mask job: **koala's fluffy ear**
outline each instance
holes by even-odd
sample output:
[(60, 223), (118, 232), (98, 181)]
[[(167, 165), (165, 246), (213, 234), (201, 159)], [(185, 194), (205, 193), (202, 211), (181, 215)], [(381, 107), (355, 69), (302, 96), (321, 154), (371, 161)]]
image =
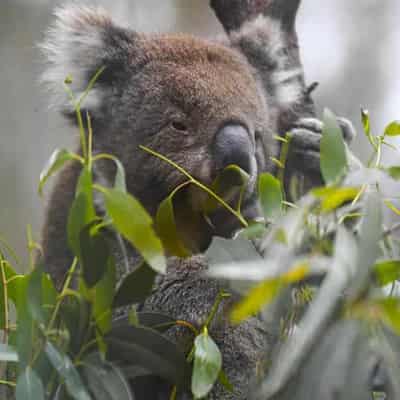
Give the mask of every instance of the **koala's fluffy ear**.
[(86, 7), (75, 4), (66, 6), (56, 9), (55, 13), (56, 21), (49, 30), (44, 42), (40, 45), (47, 62), (47, 66), (42, 76), (42, 81), (48, 88), (53, 97), (51, 103), (67, 115), (73, 113), (73, 106), (70, 98), (64, 86), (65, 78), (70, 77), (72, 81), (69, 85), (76, 99), (84, 93), (91, 79), (100, 69), (104, 68), (97, 81), (82, 105), (83, 108), (94, 113), (101, 104), (102, 100), (107, 94), (107, 89), (117, 78), (122, 80), (129, 62), (129, 55), (135, 51), (135, 43), (138, 36), (135, 32), (117, 27), (112, 21), (107, 13), (101, 7)]

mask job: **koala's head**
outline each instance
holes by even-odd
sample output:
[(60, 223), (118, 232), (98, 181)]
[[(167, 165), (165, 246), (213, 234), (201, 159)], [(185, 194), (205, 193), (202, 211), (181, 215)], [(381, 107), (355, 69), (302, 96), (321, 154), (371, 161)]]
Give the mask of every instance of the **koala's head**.
[[(179, 171), (140, 149), (139, 145), (147, 146), (178, 164), (203, 183), (210, 184), (227, 165), (236, 164), (251, 176), (243, 206), (243, 214), (248, 217), (256, 217), (255, 183), (258, 174), (268, 169), (270, 156), (275, 152), (272, 138), (273, 118), (267, 104), (267, 99), (255, 73), (244, 55), (228, 46), (183, 35), (145, 35), (117, 26), (102, 9), (69, 6), (56, 11), (57, 19), (43, 46), (48, 63), (43, 79), (54, 95), (54, 104), (68, 117), (75, 121), (74, 109), (63, 86), (66, 75), (73, 79), (70, 87), (77, 98), (85, 90), (90, 80), (100, 68), (105, 67), (82, 105), (82, 111), (88, 111), (91, 117), (94, 135), (94, 152), (108, 152), (118, 157), (126, 168), (128, 189), (154, 215), (159, 204), (175, 187), (187, 180)], [(228, 234), (239, 225), (234, 218), (222, 213), (219, 219), (225, 219), (221, 228), (216, 221), (216, 233)], [(196, 227), (192, 233), (203, 248), (214, 228), (204, 227), (204, 231)], [(114, 173), (111, 163), (103, 163), (96, 172), (112, 183)], [(193, 193), (188, 189), (186, 201), (196, 203)], [(179, 223), (184, 231), (186, 217)]]

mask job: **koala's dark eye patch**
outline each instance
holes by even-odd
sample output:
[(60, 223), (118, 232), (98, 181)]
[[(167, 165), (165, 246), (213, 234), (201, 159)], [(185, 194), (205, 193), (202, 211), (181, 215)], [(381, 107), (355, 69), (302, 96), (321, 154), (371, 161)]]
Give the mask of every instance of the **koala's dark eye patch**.
[(171, 124), (172, 128), (178, 131), (182, 132), (186, 132), (188, 130), (187, 126), (183, 123), (179, 121), (172, 121)]

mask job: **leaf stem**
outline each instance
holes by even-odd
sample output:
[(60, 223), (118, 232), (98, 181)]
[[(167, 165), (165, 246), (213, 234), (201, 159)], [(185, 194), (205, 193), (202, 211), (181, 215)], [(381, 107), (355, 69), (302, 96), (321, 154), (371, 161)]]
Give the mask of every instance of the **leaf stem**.
[(223, 300), (223, 299), (228, 298), (231, 296), (230, 294), (222, 290), (218, 293), (218, 295), (214, 303), (210, 313), (204, 325), (204, 328), (202, 329), (207, 329), (210, 324), (213, 320), (214, 319), (220, 305)]
[(75, 257), (71, 266), (69, 270), (60, 295), (58, 297), (56, 304), (46, 331), (47, 332), (52, 330), (60, 308), (62, 302), (65, 296), (65, 294), (69, 288), (71, 281), (76, 269), (78, 263), (78, 259), (79, 258)]
[(3, 342), (6, 343), (8, 342), (9, 322), (8, 298), (8, 291), (6, 275), (5, 270), (5, 261), (1, 258), (0, 258), (1, 280), (2, 280), (3, 290), (4, 313), (4, 331)]

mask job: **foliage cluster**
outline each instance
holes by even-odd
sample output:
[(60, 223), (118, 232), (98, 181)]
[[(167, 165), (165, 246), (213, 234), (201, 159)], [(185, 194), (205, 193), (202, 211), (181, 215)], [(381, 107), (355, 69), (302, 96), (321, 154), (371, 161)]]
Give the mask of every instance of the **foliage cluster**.
[[(226, 293), (219, 294), (204, 326), (194, 326), (188, 321), (177, 321), (171, 316), (136, 311), (135, 305), (143, 303), (152, 290), (156, 275), (166, 273), (166, 253), (184, 257), (191, 255), (180, 237), (174, 221), (174, 197), (184, 186), (195, 185), (207, 193), (204, 214), (223, 206), (241, 221), (243, 228), (232, 240), (215, 239), (208, 252), (211, 276), (228, 279), (233, 289), (243, 293), (243, 299), (231, 310), (232, 323), (239, 323), (257, 312), (265, 316), (266, 328), (278, 327), (281, 343), (277, 356), (269, 363), (268, 371), (253, 396), (258, 399), (291, 398), (310, 399), (311, 390), (322, 392), (327, 382), (321, 379), (315, 388), (314, 376), (330, 376), (331, 387), (324, 389), (327, 394), (339, 389), (341, 396), (354, 399), (348, 386), (350, 379), (366, 384), (358, 389), (368, 393), (370, 388), (363, 374), (371, 374), (364, 357), (372, 352), (384, 370), (383, 390), (400, 399), (399, 361), (395, 354), (400, 352), (400, 298), (395, 286), (400, 274), (400, 246), (395, 234), (400, 226), (384, 227), (381, 210), (385, 206), (400, 216), (394, 196), (386, 193), (386, 183), (400, 179), (400, 165), (385, 167), (381, 165), (381, 152), (390, 137), (400, 135), (400, 123), (392, 122), (381, 136), (372, 135), (367, 111), (362, 113), (365, 131), (373, 150), (370, 162), (356, 171), (348, 171), (347, 151), (334, 115), (326, 110), (324, 117), (324, 130), (321, 142), (321, 170), (326, 185), (298, 199), (295, 184), (291, 185), (291, 202), (287, 201), (282, 191), (285, 159), (275, 160), (281, 171), (276, 178), (269, 174), (262, 174), (257, 185), (265, 221), (246, 221), (241, 214), (241, 196), (246, 184), (246, 174), (235, 166), (228, 167), (210, 188), (197, 181), (179, 166), (148, 148), (141, 148), (172, 165), (187, 177), (187, 182), (174, 190), (161, 205), (154, 221), (142, 206), (126, 189), (124, 168), (114, 156), (107, 154), (92, 155), (92, 132), (89, 114), (84, 123), (80, 108), (96, 76), (85, 94), (77, 100), (71, 95), (79, 121), (82, 155), (59, 149), (54, 153), (40, 178), (39, 193), (51, 176), (68, 162), (81, 163), (82, 169), (67, 226), (69, 245), (75, 257), (59, 293), (40, 263), (34, 263), (34, 252), (39, 249), (29, 233), (28, 244), (32, 256), (29, 271), (25, 274), (17, 274), (14, 267), (18, 259), (4, 242), (0, 242), (0, 328), (4, 335), (0, 349), (0, 362), (7, 366), (6, 373), (0, 384), (11, 389), (17, 399), (133, 399), (128, 380), (139, 375), (157, 375), (171, 383), (171, 400), (184, 388), (190, 388), (194, 398), (205, 398), (218, 379), (227, 389), (234, 391), (224, 373), (220, 351), (210, 335), (208, 327)], [(115, 261), (107, 239), (108, 229), (113, 229), (137, 249), (143, 259), (121, 282), (117, 282)], [(187, 355), (162, 334), (173, 325), (182, 325), (196, 333), (191, 350)], [(111, 188), (94, 183), (92, 177), (93, 166), (100, 158), (116, 164), (115, 185)], [(93, 202), (94, 191), (103, 195), (106, 216), (97, 216)], [(129, 317), (115, 320), (115, 309), (129, 307)], [(236, 188), (238, 203), (232, 204), (228, 195), (232, 186)], [(290, 143), (289, 135), (281, 141), (284, 155)], [(336, 355), (337, 346), (349, 351), (342, 358)], [(344, 376), (343, 371), (352, 371), (351, 376)]]

